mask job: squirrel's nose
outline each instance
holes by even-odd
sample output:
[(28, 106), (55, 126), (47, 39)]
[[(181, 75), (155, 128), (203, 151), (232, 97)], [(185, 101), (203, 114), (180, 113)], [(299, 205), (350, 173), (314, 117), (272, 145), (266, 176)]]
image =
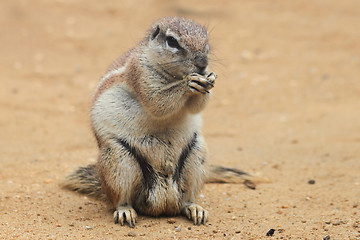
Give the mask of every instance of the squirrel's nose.
[(195, 61), (195, 66), (198, 68), (200, 73), (203, 73), (205, 70), (208, 64), (208, 59), (206, 55), (202, 54), (198, 54), (197, 56), (196, 54), (194, 61), (195, 59), (194, 63)]

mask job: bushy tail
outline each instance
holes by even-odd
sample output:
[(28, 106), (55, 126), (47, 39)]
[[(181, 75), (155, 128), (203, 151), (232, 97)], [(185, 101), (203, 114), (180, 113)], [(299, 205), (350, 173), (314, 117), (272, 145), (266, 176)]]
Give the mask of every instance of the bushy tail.
[[(97, 168), (95, 164), (92, 164), (85, 167), (81, 167), (67, 176), (65, 180), (61, 185), (64, 188), (81, 193), (100, 200), (106, 200), (106, 196), (103, 190), (102, 191), (101, 183)], [(255, 189), (257, 183), (261, 183), (270, 182), (267, 179), (256, 176), (251, 175), (245, 172), (241, 171), (237, 169), (211, 165), (209, 170), (209, 174), (206, 179), (206, 183), (228, 183), (243, 184), (249, 188)]]
[(211, 165), (209, 168), (209, 173), (206, 179), (206, 183), (235, 183), (239, 184), (240, 183), (245, 185), (249, 188), (254, 189), (256, 188), (256, 184), (270, 182), (269, 180), (256, 176), (251, 175), (245, 172), (241, 171), (237, 169), (224, 167), (220, 166)]
[(82, 193), (100, 200), (105, 200), (106, 198), (105, 194), (101, 187), (101, 183), (97, 168), (95, 164), (92, 164), (85, 167), (81, 167), (67, 176), (64, 182), (60, 185), (64, 188), (81, 193)]

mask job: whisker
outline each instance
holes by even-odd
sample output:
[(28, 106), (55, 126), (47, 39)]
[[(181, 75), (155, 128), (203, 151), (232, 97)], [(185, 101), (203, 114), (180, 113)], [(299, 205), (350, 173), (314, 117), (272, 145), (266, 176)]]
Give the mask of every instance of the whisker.
[(160, 63), (162, 64), (158, 63), (160, 66), (165, 66), (171, 64), (184, 62), (190, 59), (185, 59), (183, 60), (178, 60), (165, 63)]
[(179, 65), (174, 65), (174, 66), (167, 68), (167, 72), (168, 71), (175, 69), (175, 70), (179, 68), (181, 66)]

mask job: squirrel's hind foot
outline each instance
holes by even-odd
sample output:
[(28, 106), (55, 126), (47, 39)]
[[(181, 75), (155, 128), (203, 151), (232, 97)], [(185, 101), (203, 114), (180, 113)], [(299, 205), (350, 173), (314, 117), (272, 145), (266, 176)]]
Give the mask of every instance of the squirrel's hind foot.
[(118, 223), (120, 223), (123, 227), (124, 223), (124, 222), (128, 222), (130, 227), (133, 228), (135, 227), (135, 224), (137, 220), (137, 214), (135, 210), (130, 206), (128, 205), (124, 205), (126, 206), (121, 206), (117, 207), (114, 213), (114, 220), (115, 224)]
[(188, 203), (190, 204), (185, 205), (183, 209), (183, 213), (191, 220), (194, 222), (194, 225), (206, 224), (209, 214), (207, 210), (206, 210), (202, 207), (198, 205), (193, 203)]

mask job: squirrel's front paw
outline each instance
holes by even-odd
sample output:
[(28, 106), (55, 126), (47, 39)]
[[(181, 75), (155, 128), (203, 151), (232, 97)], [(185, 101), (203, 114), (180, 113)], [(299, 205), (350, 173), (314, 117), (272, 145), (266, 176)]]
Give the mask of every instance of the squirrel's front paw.
[(130, 206), (128, 205), (124, 205), (126, 206), (121, 206), (117, 207), (114, 213), (114, 220), (115, 224), (118, 223), (119, 223), (123, 226), (124, 225), (124, 221), (128, 222), (130, 227), (134, 229), (137, 218), (137, 214), (135, 210)]
[(184, 206), (183, 211), (186, 216), (191, 220), (193, 221), (195, 225), (206, 224), (207, 220), (209, 215), (207, 210), (196, 204), (192, 203), (189, 204)]
[(212, 72), (206, 76), (203, 76), (197, 73), (192, 73), (186, 76), (185, 79), (186, 80), (188, 81), (188, 85), (191, 91), (195, 93), (203, 93), (201, 94), (209, 93), (209, 90), (213, 88), (214, 86), (215, 80), (217, 77), (217, 75), (213, 72)]

